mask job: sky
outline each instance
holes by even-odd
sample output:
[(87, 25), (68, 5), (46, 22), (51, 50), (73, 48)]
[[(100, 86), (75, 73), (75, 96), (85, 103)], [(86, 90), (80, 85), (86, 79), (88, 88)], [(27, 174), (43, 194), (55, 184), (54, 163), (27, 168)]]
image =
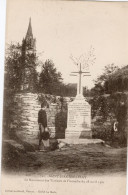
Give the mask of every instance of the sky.
[(6, 30), (6, 43), (17, 42), (21, 43), (23, 38), (26, 34), (30, 16), (32, 24), (33, 34), (36, 39), (36, 44), (37, 52), (40, 56), (40, 60), (44, 61), (47, 59), (52, 59), (55, 65), (59, 71), (61, 71), (64, 82), (69, 83), (77, 83), (77, 77), (70, 76), (70, 73), (77, 70), (77, 66), (73, 62), (70, 57), (79, 58), (82, 54), (87, 55), (90, 50), (90, 46), (94, 48), (94, 54), (96, 58), (95, 62), (92, 66), (90, 62), (89, 68), (91, 75), (90, 77), (83, 77), (83, 85), (89, 88), (93, 86), (93, 81), (103, 72), (104, 66), (114, 63), (116, 65), (120, 67), (128, 64), (128, 2), (95, 2), (73, 1), (56, 1), (34, 0), (8, 0), (7, 3)]

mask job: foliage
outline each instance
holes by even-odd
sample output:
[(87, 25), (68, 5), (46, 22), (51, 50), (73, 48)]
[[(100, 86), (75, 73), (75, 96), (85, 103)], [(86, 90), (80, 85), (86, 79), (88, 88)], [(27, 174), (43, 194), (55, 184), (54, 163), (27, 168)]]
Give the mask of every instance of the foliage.
[(104, 95), (96, 96), (90, 100), (91, 107), (92, 113), (92, 124), (93, 138), (99, 138), (105, 140), (112, 141), (111, 133), (112, 127), (114, 121), (118, 121), (118, 131), (115, 135), (114, 137), (118, 139), (116, 140), (118, 143), (118, 144), (123, 146), (126, 145), (126, 141), (127, 135), (126, 136), (127, 128), (127, 93), (117, 93), (109, 95)]
[(107, 141), (111, 140), (111, 125), (110, 124), (108, 125), (103, 124), (99, 126), (97, 126), (95, 125), (92, 129), (92, 137), (95, 139), (101, 139), (105, 141)]
[(6, 53), (5, 62), (5, 88), (9, 90), (15, 91), (19, 90), (20, 85), (21, 85), (22, 78), (21, 69), (22, 71), (21, 61), (22, 63), (21, 50), (21, 45), (17, 44), (18, 45), (11, 44), (7, 49)]
[[(6, 53), (5, 62), (5, 87), (6, 89), (14, 92), (14, 93), (19, 91), (21, 90), (21, 86), (24, 82), (26, 78), (30, 81), (29, 82), (33, 83), (33, 89), (35, 90), (37, 86), (37, 77), (38, 75), (36, 70), (37, 62), (37, 57), (32, 53), (26, 52), (25, 56), (22, 50), (22, 46), (18, 43), (19, 44), (10, 44), (7, 49)], [(27, 78), (26, 74), (27, 70), (29, 72), (30, 70), (31, 74)]]
[[(121, 116), (123, 111), (119, 110), (121, 106), (121, 104), (123, 101), (126, 108), (127, 106), (127, 95), (124, 93), (114, 93), (116, 94), (106, 95), (96, 96), (91, 99), (90, 102), (92, 110), (92, 118), (96, 117), (97, 116), (102, 116), (102, 120), (107, 120), (109, 118), (113, 117), (113, 116), (117, 118), (120, 118), (116, 115), (121, 114)], [(124, 114), (125, 116), (126, 118), (126, 113)]]
[(61, 90), (60, 91), (60, 95), (66, 97), (75, 97), (77, 92), (76, 86), (77, 88), (76, 84), (68, 83), (70, 84), (62, 84)]
[(128, 65), (122, 68), (119, 68), (113, 64), (112, 64), (105, 66), (104, 72), (103, 74), (99, 76), (95, 82), (95, 87), (91, 89), (91, 93), (93, 96), (96, 95), (101, 95), (107, 93), (111, 94), (115, 92), (120, 92), (127, 91), (128, 89)]
[(111, 141), (111, 132), (113, 121), (118, 121), (118, 132), (114, 135), (115, 139), (115, 140), (118, 144), (116, 145), (125, 146), (126, 146), (127, 134), (126, 136), (127, 124), (127, 93), (123, 92), (128, 90), (128, 66), (121, 68), (120, 69), (113, 64), (105, 67), (104, 73), (95, 81), (95, 87), (91, 90), (91, 94), (93, 97), (90, 101), (92, 108), (92, 115), (94, 126), (92, 130), (93, 130), (93, 137), (96, 138), (100, 138), (104, 140), (108, 140)]
[(118, 67), (113, 64), (107, 64), (109, 65), (105, 66), (103, 74), (99, 76), (95, 82), (96, 84), (99, 83), (103, 85), (106, 80), (107, 80), (110, 75), (114, 75), (112, 74), (119, 69)]
[(109, 75), (108, 79), (105, 81), (104, 86), (107, 92), (109, 93), (113, 93), (117, 91), (121, 92), (126, 91), (128, 90), (128, 65), (120, 69), (118, 69), (118, 70), (114, 72), (114, 74)]
[(102, 123), (102, 125), (96, 126), (95, 125), (92, 129), (92, 137), (95, 139), (100, 139), (104, 140), (104, 141), (112, 146), (117, 147), (127, 147), (127, 135), (123, 132), (124, 133), (118, 132), (114, 132), (114, 136), (112, 139), (112, 131), (111, 133), (112, 126), (113, 125), (109, 124)]
[(119, 68), (113, 64), (108, 64), (110, 65), (105, 66), (103, 74), (100, 75), (95, 81), (95, 86), (91, 89), (91, 93), (93, 96), (96, 95), (101, 95), (105, 93), (108, 93), (108, 90), (106, 86), (106, 82), (109, 82), (110, 75), (112, 77), (115, 72), (119, 70)]
[(60, 71), (59, 73), (55, 67), (54, 63), (50, 60), (46, 60), (42, 67), (42, 70), (39, 76), (39, 92), (42, 92), (47, 94), (51, 94), (58, 95), (62, 85), (62, 77)]
[(70, 57), (74, 64), (78, 66), (80, 63), (82, 65), (82, 69), (87, 71), (88, 69), (89, 71), (89, 66), (94, 64), (96, 59), (95, 54), (95, 49), (91, 46), (88, 52), (86, 53), (84, 53), (78, 57), (74, 57), (71, 55)]
[(105, 121), (107, 118), (110, 111), (110, 107), (111, 108), (109, 104), (110, 104), (110, 103), (107, 98), (106, 98), (103, 96), (96, 96), (89, 102), (91, 103), (92, 113), (92, 118), (94, 118), (96, 116), (102, 116), (102, 120)]

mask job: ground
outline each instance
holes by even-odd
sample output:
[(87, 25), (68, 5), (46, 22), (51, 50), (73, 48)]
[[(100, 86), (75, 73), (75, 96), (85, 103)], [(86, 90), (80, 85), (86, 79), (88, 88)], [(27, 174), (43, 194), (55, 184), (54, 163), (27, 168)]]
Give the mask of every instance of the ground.
[(93, 144), (85, 145), (81, 145), (71, 145), (61, 149), (63, 150), (58, 150), (46, 152), (41, 152), (37, 151), (27, 152), (21, 149), (15, 151), (13, 150), (6, 150), (6, 146), (4, 149), (3, 158), (3, 170), (15, 174), (24, 174), (29, 176), (34, 175), (60, 175), (72, 175), (70, 176), (81, 175), (83, 176), (88, 175), (97, 175), (108, 174), (106, 175), (115, 174), (125, 174), (126, 170), (127, 148), (116, 148), (103, 144)]

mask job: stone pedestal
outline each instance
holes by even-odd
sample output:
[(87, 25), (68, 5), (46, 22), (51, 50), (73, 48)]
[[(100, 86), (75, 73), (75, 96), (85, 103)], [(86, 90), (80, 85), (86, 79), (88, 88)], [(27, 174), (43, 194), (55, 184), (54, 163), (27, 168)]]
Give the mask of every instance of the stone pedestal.
[(77, 95), (74, 101), (70, 103), (69, 102), (68, 109), (68, 114), (67, 127), (65, 135), (65, 138), (68, 139), (91, 138), (92, 138), (91, 123), (91, 107), (88, 102), (87, 102), (83, 96), (84, 95)]
[(75, 145), (79, 144), (77, 145), (82, 144), (86, 145), (91, 144), (105, 144), (105, 141), (104, 141), (100, 139), (86, 139), (88, 138), (80, 139), (73, 139), (67, 138), (69, 139), (58, 139), (59, 143), (65, 143), (71, 145)]

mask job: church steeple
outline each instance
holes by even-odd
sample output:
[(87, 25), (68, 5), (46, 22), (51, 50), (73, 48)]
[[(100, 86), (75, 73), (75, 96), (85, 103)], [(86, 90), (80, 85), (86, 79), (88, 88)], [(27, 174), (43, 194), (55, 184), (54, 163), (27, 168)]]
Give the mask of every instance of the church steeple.
[(29, 23), (27, 31), (25, 38), (26, 39), (23, 39), (22, 43), (22, 47), (24, 51), (22, 52), (26, 52), (28, 49), (30, 53), (31, 52), (35, 53), (36, 47), (36, 39), (33, 38), (32, 28), (31, 21), (31, 17), (29, 20)]
[(36, 39), (34, 38), (33, 37), (31, 21), (31, 17), (29, 20), (29, 23), (26, 35), (22, 42), (22, 63), (24, 68), (23, 70), (22, 83), (21, 90), (25, 90), (29, 91), (33, 90), (34, 84), (35, 86), (34, 79), (34, 75), (33, 77), (35, 70), (36, 53)]
[(32, 39), (33, 37), (32, 29), (31, 22), (31, 17), (29, 20), (29, 24), (28, 28), (25, 39), (27, 40), (25, 41)]

